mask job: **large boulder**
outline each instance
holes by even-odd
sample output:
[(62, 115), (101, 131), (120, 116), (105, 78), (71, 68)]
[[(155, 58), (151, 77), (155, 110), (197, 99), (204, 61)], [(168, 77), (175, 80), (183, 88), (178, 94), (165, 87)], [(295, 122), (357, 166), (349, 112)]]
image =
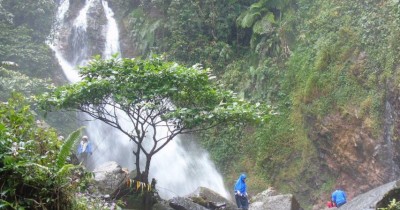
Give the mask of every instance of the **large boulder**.
[[(239, 210), (236, 206), (232, 201), (228, 200), (217, 193), (207, 188), (203, 187), (199, 187), (192, 193), (191, 193), (185, 197), (175, 197), (169, 200), (168, 201), (170, 207), (175, 210), (217, 210), (221, 209), (228, 210)], [(164, 210), (165, 206), (161, 205), (160, 209)]]
[(94, 169), (93, 174), (94, 172), (94, 176), (95, 184), (100, 194), (107, 194), (109, 195), (113, 193), (118, 189), (125, 183), (125, 181), (129, 176), (129, 175), (126, 170), (123, 170), (120, 165), (113, 161), (109, 161), (101, 165)]
[(210, 209), (214, 206), (220, 206), (225, 204), (225, 210), (236, 210), (236, 204), (235, 204), (231, 201), (223, 197), (214, 191), (208, 188), (204, 187), (200, 187), (195, 190), (195, 191), (185, 197), (189, 197), (192, 201)]
[(175, 197), (169, 200), (169, 205), (175, 210), (208, 210), (208, 209), (198, 204), (193, 202), (190, 198), (180, 197)]
[(153, 205), (152, 210), (175, 210), (172, 207), (171, 208), (168, 202), (163, 200), (159, 200), (158, 202)]
[(279, 194), (272, 188), (270, 188), (258, 194), (252, 198), (250, 204), (249, 209), (252, 210), (302, 210), (299, 203), (298, 202), (292, 194)]
[(342, 210), (374, 210), (380, 208), (387, 207), (390, 201), (394, 198), (398, 201), (400, 197), (399, 198), (400, 192), (400, 181), (395, 181), (382, 185), (367, 192), (357, 196), (352, 199), (350, 198), (348, 202), (344, 205), (339, 208)]

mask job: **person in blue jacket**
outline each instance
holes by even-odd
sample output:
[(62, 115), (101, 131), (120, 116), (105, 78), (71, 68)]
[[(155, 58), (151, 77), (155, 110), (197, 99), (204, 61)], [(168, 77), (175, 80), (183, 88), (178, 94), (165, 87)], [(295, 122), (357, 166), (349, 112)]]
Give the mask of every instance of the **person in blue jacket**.
[(239, 209), (240, 208), (246, 210), (249, 208), (248, 196), (247, 191), (246, 179), (246, 175), (245, 174), (241, 174), (236, 183), (234, 187), (235, 197), (236, 203)]
[(345, 192), (341, 189), (338, 189), (333, 192), (331, 197), (332, 201), (337, 206), (335, 207), (339, 207), (343, 205), (347, 202), (347, 196)]
[(87, 136), (83, 136), (78, 148), (77, 155), (78, 153), (78, 157), (81, 163), (86, 166), (89, 154), (90, 155), (92, 155), (92, 148), (91, 144), (88, 140), (88, 138)]

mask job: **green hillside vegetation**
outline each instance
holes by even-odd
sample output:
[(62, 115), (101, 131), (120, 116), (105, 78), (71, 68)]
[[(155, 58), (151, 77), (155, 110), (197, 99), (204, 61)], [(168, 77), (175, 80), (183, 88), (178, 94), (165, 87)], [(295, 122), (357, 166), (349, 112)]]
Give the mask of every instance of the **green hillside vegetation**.
[[(12, 92), (19, 92), (29, 97), (47, 90), (51, 86), (55, 84), (60, 84), (65, 82), (64, 78), (49, 46), (45, 43), (48, 37), (52, 35), (51, 29), (55, 14), (56, 4), (51, 0), (29, 1), (0, 0), (0, 92), (0, 101), (6, 102)], [(47, 123), (58, 129), (59, 134), (65, 136), (74, 131), (77, 126), (75, 114), (66, 112), (55, 112), (48, 114)], [(39, 114), (42, 113), (38, 110), (34, 110)]]
[(75, 166), (67, 163), (67, 158), (70, 154), (74, 144), (80, 137), (80, 130), (75, 131), (62, 143), (57, 137), (57, 133), (54, 129), (37, 122), (28, 102), (20, 94), (14, 94), (7, 103), (0, 103), (0, 184), (1, 188), (0, 209), (82, 209), (82, 207), (90, 206), (90, 203), (85, 202), (75, 198), (75, 193), (85, 189), (87, 183), (90, 179), (90, 174), (86, 174), (81, 166)]
[(0, 7), (0, 61), (11, 61), (17, 63), (21, 72), (29, 76), (45, 78), (51, 77), (56, 78), (54, 70), (56, 67), (53, 61), (52, 52), (45, 42), (50, 33), (55, 9), (55, 5), (54, 1), (48, 0), (33, 1), (29, 2), (24, 1), (4, 0), (0, 0)]
[(383, 104), (389, 93), (396, 90), (399, 78), (397, 71), (399, 27), (399, 1), (367, 1), (287, 0), (283, 1), (271, 0), (249, 1), (232, 0), (228, 1), (206, 0), (187, 2), (174, 0), (170, 1), (154, 1), (153, 5), (141, 0), (137, 8), (123, 18), (132, 40), (144, 44), (140, 48), (143, 54), (166, 53), (169, 59), (189, 64), (197, 62), (213, 69), (220, 79), (231, 88), (249, 100), (262, 100), (276, 107), (276, 114), (266, 127), (223, 127), (205, 134), (202, 142), (210, 152), (231, 185), (240, 172), (245, 171), (250, 174), (250, 190), (258, 192), (271, 185), (284, 192), (294, 193), (305, 207), (329, 193), (334, 186), (336, 173), (326, 170), (323, 163), (319, 161), (316, 145), (308, 135), (313, 132), (315, 123), (324, 117), (334, 113), (359, 119), (368, 123), (368, 129), (377, 136), (381, 134), (382, 124)]

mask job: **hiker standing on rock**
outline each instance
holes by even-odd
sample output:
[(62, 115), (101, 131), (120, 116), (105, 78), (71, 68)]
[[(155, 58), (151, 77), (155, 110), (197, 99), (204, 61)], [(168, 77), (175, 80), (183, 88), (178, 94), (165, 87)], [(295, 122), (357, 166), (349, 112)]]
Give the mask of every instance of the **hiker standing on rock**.
[(236, 203), (238, 207), (244, 210), (248, 210), (249, 206), (246, 181), (246, 176), (245, 174), (241, 174), (236, 183), (234, 187), (235, 197)]
[(87, 136), (83, 136), (77, 151), (78, 156), (80, 163), (82, 163), (85, 167), (87, 164), (88, 156), (91, 155), (92, 155), (92, 148), (91, 144), (88, 140), (88, 138)]

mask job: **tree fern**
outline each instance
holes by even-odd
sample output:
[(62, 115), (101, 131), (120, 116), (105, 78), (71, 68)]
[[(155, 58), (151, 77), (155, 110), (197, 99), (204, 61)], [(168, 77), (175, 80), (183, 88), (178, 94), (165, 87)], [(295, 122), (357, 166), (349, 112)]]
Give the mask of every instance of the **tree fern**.
[(261, 35), (263, 34), (267, 34), (273, 32), (274, 29), (273, 28), (272, 24), (275, 23), (274, 18), (274, 16), (272, 12), (268, 12), (261, 20), (256, 21), (253, 27), (253, 33)]
[(250, 28), (255, 22), (257, 20), (261, 17), (261, 13), (259, 11), (249, 10), (247, 10), (241, 22), (240, 26), (244, 28)]
[(258, 2), (253, 4), (237, 18), (237, 24), (241, 27), (245, 28), (249, 28), (253, 26), (255, 22), (261, 18), (263, 14), (264, 13), (268, 11), (268, 8), (264, 6), (265, 0)]
[(294, 1), (292, 0), (262, 0), (253, 4), (237, 18), (237, 24), (241, 27), (245, 28), (249, 28), (256, 24), (258, 22), (258, 25), (262, 24), (259, 21), (268, 22), (272, 24), (275, 23), (275, 19), (273, 14), (272, 11), (276, 9), (278, 9), (281, 13)]
[(57, 169), (61, 169), (64, 166), (68, 156), (71, 154), (71, 150), (75, 143), (79, 138), (81, 134), (81, 130), (84, 128), (80, 128), (70, 134), (61, 147), (60, 151), (57, 157), (56, 164)]

